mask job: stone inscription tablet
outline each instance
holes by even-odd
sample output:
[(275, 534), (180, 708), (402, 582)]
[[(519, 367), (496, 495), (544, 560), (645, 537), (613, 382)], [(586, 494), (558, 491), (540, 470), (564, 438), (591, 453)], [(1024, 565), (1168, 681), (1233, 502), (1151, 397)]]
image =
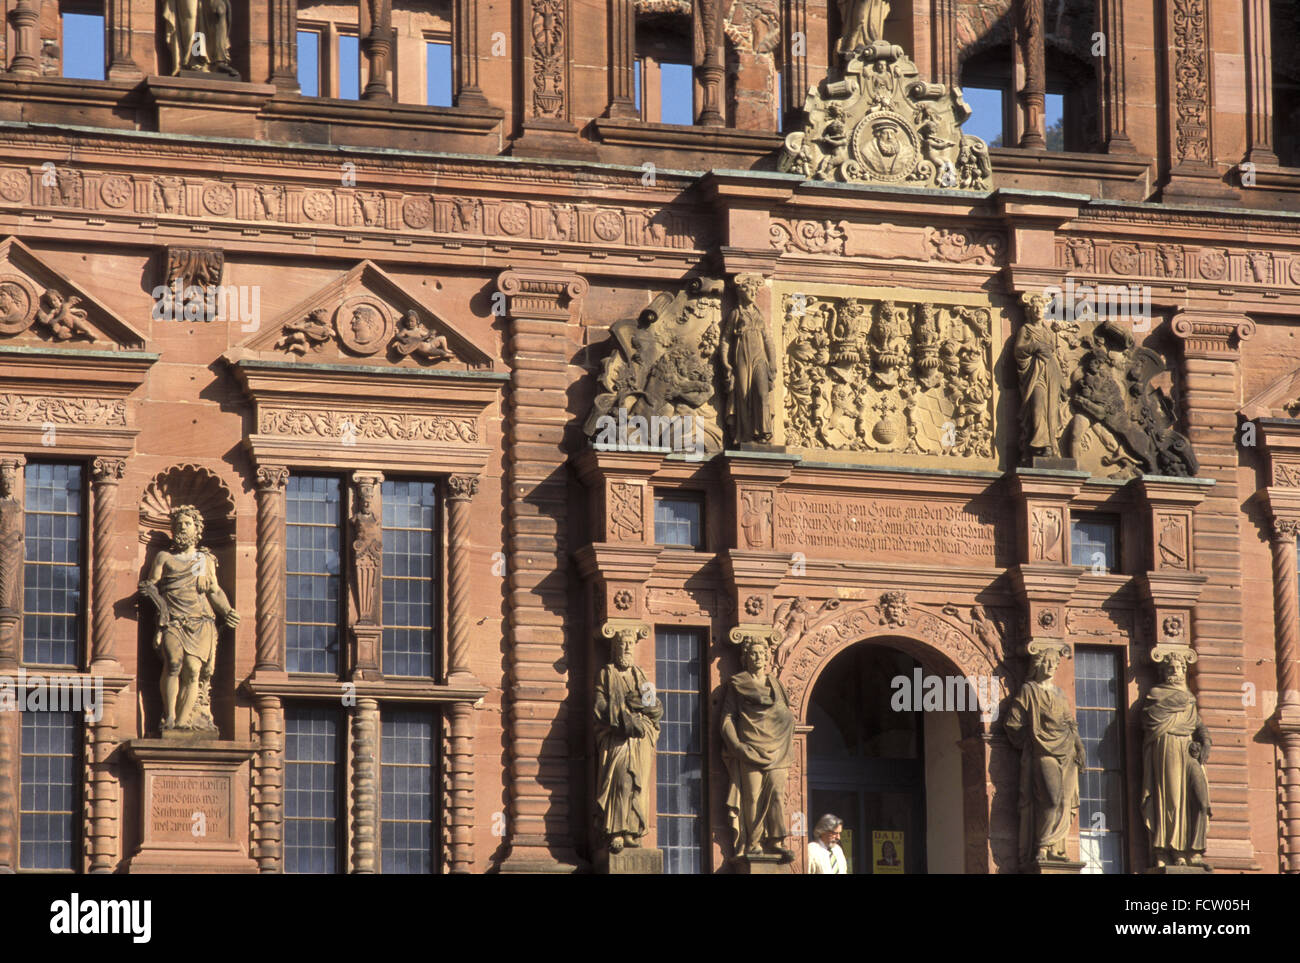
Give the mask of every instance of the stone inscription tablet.
[(903, 499), (857, 498), (809, 493), (779, 493), (774, 517), (776, 551), (801, 552), (810, 557), (825, 556), (860, 559), (876, 555), (932, 563), (943, 557), (965, 565), (997, 567), (1009, 563), (1014, 544), (1010, 518), (1006, 520), (1006, 532), (998, 532), (990, 506), (976, 501), (949, 503)]
[(159, 841), (182, 841), (223, 840), (231, 837), (230, 809), (232, 792), (230, 777), (221, 775), (188, 775), (158, 774), (152, 780), (148, 815), (151, 837)]

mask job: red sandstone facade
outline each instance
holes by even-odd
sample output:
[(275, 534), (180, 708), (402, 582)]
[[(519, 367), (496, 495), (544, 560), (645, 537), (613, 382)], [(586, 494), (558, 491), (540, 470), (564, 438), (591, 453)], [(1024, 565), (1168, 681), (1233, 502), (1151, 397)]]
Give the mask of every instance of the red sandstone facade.
[[(1271, 24), (1268, 0), (1069, 3), (1042, 27), (1043, 0), (894, 2), (886, 35), (909, 51), (925, 79), (959, 85), (965, 63), (1004, 49), (1011, 83), (1009, 146), (994, 148), (991, 194), (818, 183), (775, 172), (775, 154), (832, 59), (839, 14), (817, 2), (680, 3), (455, 0), (440, 14), (453, 43), (455, 106), (440, 109), (393, 100), (394, 73), (360, 101), (297, 94), (294, 0), (268, 0), (239, 8), (231, 55), (242, 80), (169, 76), (149, 0), (107, 0), (107, 80), (62, 79), (56, 4), (8, 0), (0, 113), (0, 275), (31, 301), (0, 336), (0, 460), (78, 462), (87, 474), (79, 664), (53, 674), (103, 678), (109, 710), (83, 730), (74, 868), (282, 871), (285, 706), (336, 704), (349, 682), (342, 870), (377, 870), (378, 727), (388, 706), (428, 709), (439, 724), (434, 868), (452, 872), (569, 872), (598, 866), (590, 699), (608, 618), (702, 632), (703, 871), (729, 870), (717, 714), (724, 682), (739, 666), (730, 633), (774, 631), (798, 728), (785, 805), (806, 833), (815, 819), (808, 751), (813, 691), (835, 657), (862, 643), (904, 652), (928, 672), (1000, 679), (1010, 694), (1025, 675), (1020, 648), (1032, 635), (1113, 652), (1122, 670), (1124, 859), (1130, 873), (1150, 865), (1140, 811), (1142, 736), (1136, 710), (1155, 677), (1150, 647), (1180, 641), (1198, 654), (1190, 681), (1214, 744), (1207, 862), (1218, 872), (1300, 872), (1300, 628), (1295, 540), (1300, 526), (1299, 169), (1278, 161), (1274, 49), (1293, 50), (1296, 24)], [(727, 278), (761, 274), (765, 312), (780, 353), (789, 295), (982, 305), (990, 311), (991, 450), (959, 459), (791, 445), (783, 385), (773, 446), (727, 449), (698, 462), (659, 451), (596, 451), (584, 433), (612, 326), (697, 276)], [(1016, 377), (1008, 349), (1022, 320), (1018, 297), (1066, 282), (1149, 286), (1152, 328), (1138, 336), (1170, 364), (1167, 384), (1200, 465), (1194, 478), (1114, 480), (1083, 472), (1020, 469)], [(336, 676), (290, 673), (285, 660), (285, 481), (299, 472), (335, 475), (349, 491), (388, 477), (439, 482), (437, 669), (423, 681), (383, 675), (378, 631), (350, 602)], [(172, 504), (200, 505), (226, 593), (245, 618), (221, 643), (211, 698), (234, 788), (222, 845), (195, 849), (172, 837), (146, 840), (140, 740), (156, 735), (158, 664), (133, 596)], [(1018, 759), (995, 723), (967, 710), (926, 731), (927, 870), (1016, 872)], [(696, 126), (647, 123), (633, 102), (633, 65), (654, 13), (692, 23)], [(363, 301), (393, 325), (415, 310), (446, 353), (392, 355), (328, 334), (293, 339), (294, 324)], [(179, 279), (259, 291), (257, 322), (159, 320), (153, 291)], [(20, 714), (0, 712), (0, 869), (20, 870)], [(1068, 152), (1041, 149), (1054, 52), (1092, 70), (1065, 90), (1087, 123)], [(1104, 575), (1070, 563), (1071, 517), (1101, 512), (1120, 518), (1121, 560)], [(655, 544), (654, 496), (677, 491), (701, 496), (705, 531), (699, 550)], [(86, 332), (64, 340), (37, 318), (47, 291), (80, 299)], [(23, 664), (20, 611), (0, 635), (0, 675)], [(1095, 58), (1074, 8), (1093, 9), (1110, 55)], [(636, 661), (655, 678), (653, 632)], [(888, 592), (906, 593), (905, 616), (881, 607)], [(652, 785), (649, 848), (658, 845)], [(401, 3), (376, 0), (382, 23)], [(1016, 17), (1037, 7), (1037, 33)], [(1068, 661), (1056, 682), (1076, 692)]]

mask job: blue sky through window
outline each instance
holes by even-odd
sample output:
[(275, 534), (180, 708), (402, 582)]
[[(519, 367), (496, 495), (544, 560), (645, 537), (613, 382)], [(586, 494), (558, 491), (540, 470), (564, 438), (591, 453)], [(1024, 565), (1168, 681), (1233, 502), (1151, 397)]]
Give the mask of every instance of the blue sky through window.
[(62, 15), (63, 37), (63, 53), (62, 76), (67, 78), (104, 80), (105, 76), (105, 20), (102, 15), (66, 13)]
[(996, 140), (999, 144), (1003, 131), (1003, 94), (1001, 90), (989, 88), (962, 87), (963, 99), (972, 111), (972, 115), (962, 127), (962, 133), (981, 137), (986, 143), (993, 144)]
[(447, 107), (452, 106), (452, 67), (451, 44), (447, 42), (426, 42), (427, 58), (427, 105)]
[(301, 94), (305, 96), (320, 97), (320, 68), (319, 64), (320, 44), (320, 34), (316, 31), (305, 31), (301, 30), (297, 32), (298, 55), (298, 80)]
[(359, 99), (360, 91), (359, 36), (339, 35), (339, 99)]
[(691, 125), (694, 121), (693, 108), (693, 72), (691, 64), (660, 63), (661, 122), (667, 124)]

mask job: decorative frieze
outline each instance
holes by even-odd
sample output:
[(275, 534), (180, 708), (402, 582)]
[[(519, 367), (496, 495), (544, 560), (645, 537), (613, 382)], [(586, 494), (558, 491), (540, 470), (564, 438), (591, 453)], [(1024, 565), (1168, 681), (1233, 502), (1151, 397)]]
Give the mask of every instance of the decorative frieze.
[(456, 444), (474, 444), (480, 441), (477, 418), (448, 415), (416, 415), (408, 413), (370, 411), (359, 409), (335, 410), (265, 406), (259, 410), (259, 433), (266, 435), (330, 439), (336, 441), (341, 439), (391, 441), (427, 441)]
[(14, 424), (43, 425), (48, 423), (56, 425), (73, 425), (85, 427), (127, 427), (126, 402), (107, 398), (83, 397), (55, 397), (3, 392), (0, 396), (0, 422)]

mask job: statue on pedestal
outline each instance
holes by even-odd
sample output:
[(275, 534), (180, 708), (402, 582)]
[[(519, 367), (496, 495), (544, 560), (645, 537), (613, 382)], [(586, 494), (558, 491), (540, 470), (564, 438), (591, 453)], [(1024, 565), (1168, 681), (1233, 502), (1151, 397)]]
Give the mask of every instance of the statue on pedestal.
[(204, 524), (200, 511), (189, 504), (171, 510), (172, 550), (157, 553), (148, 577), (139, 584), (140, 593), (153, 602), (158, 614), (154, 646), (164, 664), (161, 682), (163, 716), (161, 728), (164, 735), (176, 730), (215, 734), (217, 728), (210, 709), (210, 685), (216, 657), (218, 615), (226, 627), (234, 628), (240, 620), (217, 581), (216, 562), (211, 552), (199, 546)]
[(795, 721), (784, 688), (770, 671), (771, 657), (769, 647), (762, 639), (750, 637), (743, 642), (742, 654), (744, 670), (733, 675), (726, 684), (721, 719), (724, 761), (730, 778), (726, 806), (734, 833), (735, 856), (775, 854), (788, 861), (794, 854), (783, 844), (789, 833), (784, 812), (784, 795), (791, 757)]
[(842, 34), (837, 48), (842, 55), (850, 55), (882, 40), (884, 35), (884, 24), (890, 12), (890, 3), (885, 0), (838, 0), (842, 27)]
[(185, 71), (192, 71), (221, 74), (237, 79), (239, 75), (230, 62), (230, 0), (164, 0), (164, 20), (165, 42), (170, 54), (170, 72), (173, 77)]
[(756, 442), (765, 444), (771, 442), (773, 427), (773, 389), (776, 367), (775, 348), (756, 298), (763, 285), (762, 276), (750, 274), (736, 278), (737, 305), (726, 319), (722, 333), (722, 366), (727, 389), (727, 422), (736, 443)]
[(1060, 457), (1061, 407), (1066, 399), (1066, 382), (1057, 358), (1057, 336), (1045, 315), (1048, 307), (1047, 299), (1039, 295), (1025, 295), (1022, 299), (1025, 310), (1025, 321), (1016, 336), (1013, 353), (1020, 384), (1022, 433), (1023, 450), (1027, 452), (1027, 456)]
[(1086, 754), (1070, 704), (1052, 678), (1063, 654), (1069, 652), (1063, 645), (1030, 643), (1031, 664), (1029, 677), (1009, 707), (1005, 728), (1010, 743), (1021, 751), (1019, 798), (1020, 822), (1020, 859), (1023, 866), (1050, 861), (1067, 861), (1066, 842), (1079, 807), (1079, 773), (1086, 763)]
[(611, 637), (611, 661), (599, 671), (596, 682), (595, 709), (597, 759), (597, 785), (596, 798), (601, 830), (607, 839), (610, 852), (619, 853), (625, 846), (637, 848), (648, 830), (646, 799), (663, 710), (643, 670), (633, 664), (633, 649), (638, 638), (648, 635), (648, 627), (631, 625), (617, 627), (606, 625), (602, 633)]
[(1208, 782), (1204, 768), (1208, 761), (1211, 740), (1186, 682), (1186, 665), (1195, 659), (1195, 653), (1174, 652), (1162, 653), (1158, 649), (1154, 658), (1162, 663), (1164, 682), (1151, 688), (1143, 704), (1143, 784), (1140, 808), (1149, 833), (1153, 866), (1203, 866), (1210, 807)]

